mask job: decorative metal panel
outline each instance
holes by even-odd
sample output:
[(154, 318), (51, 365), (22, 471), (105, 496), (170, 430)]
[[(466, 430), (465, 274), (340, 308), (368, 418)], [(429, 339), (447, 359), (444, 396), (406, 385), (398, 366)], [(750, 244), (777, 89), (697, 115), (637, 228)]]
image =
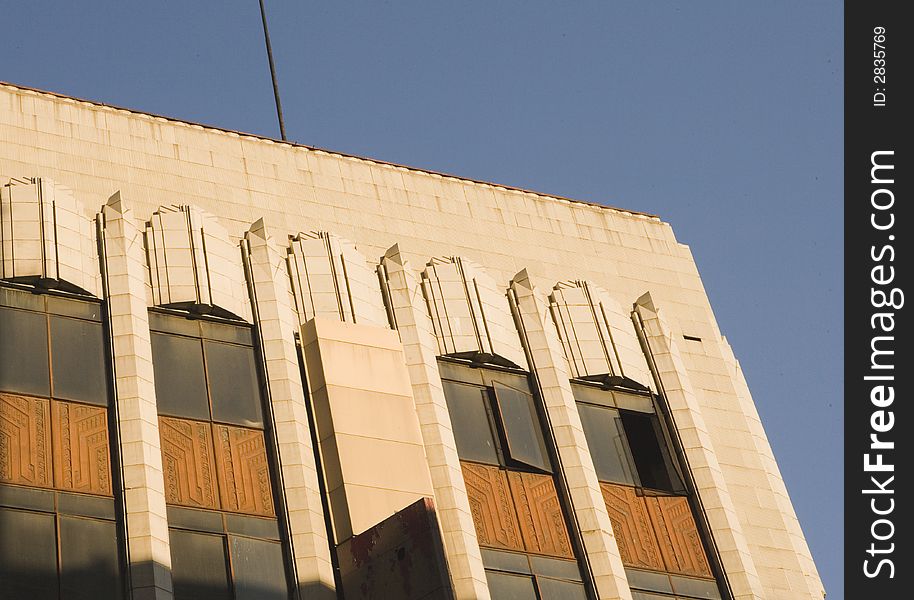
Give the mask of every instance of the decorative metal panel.
[(622, 560), (626, 566), (664, 571), (665, 566), (650, 517), (643, 497), (639, 497), (632, 487), (601, 483), (601, 488)]
[(483, 268), (469, 260), (459, 257), (433, 258), (422, 273), (421, 287), (426, 300), (441, 355), (481, 353), (498, 356), (516, 366), (526, 369), (526, 360), (507, 299), (507, 288), (498, 286), (492, 277), (487, 274)]
[(274, 512), (269, 469), (263, 433), (259, 431), (223, 425), (213, 425), (216, 447), (216, 466), (219, 484), (221, 502), (223, 510), (260, 515), (274, 516)]
[(159, 417), (166, 502), (192, 507), (215, 509), (219, 508), (216, 485), (211, 429), (210, 424), (174, 418)]
[(387, 328), (389, 325), (377, 275), (366, 259), (351, 242), (326, 232), (300, 233), (291, 239), (287, 257), (287, 261), (297, 310), (302, 324), (316, 316), (323, 316), (346, 322), (366, 324)]
[(497, 467), (461, 462), (462, 469), (478, 540), (481, 546), (523, 551), (525, 547), (520, 533), (520, 528), (508, 481), (507, 473)]
[(71, 190), (45, 178), (10, 179), (0, 187), (0, 278), (40, 278), (71, 291), (82, 291), (98, 296), (100, 280), (94, 222), (82, 204), (76, 200)]
[(213, 216), (195, 207), (182, 205), (160, 207), (146, 223), (144, 237), (152, 306), (193, 307), (197, 310), (250, 320), (250, 307), (239, 247), (231, 242), (226, 231)]
[(525, 547), (528, 552), (570, 558), (574, 556), (562, 510), (552, 476), (530, 473), (508, 472), (508, 477)]
[(659, 544), (666, 570), (670, 572), (705, 577), (713, 577), (704, 550), (687, 498), (680, 496), (645, 497), (647, 507)]
[(112, 492), (107, 419), (107, 412), (105, 408), (52, 400), (51, 409), (55, 488), (110, 496)]
[(52, 487), (50, 412), (48, 400), (10, 394), (0, 394), (0, 481), (4, 482), (41, 487)]
[(602, 375), (625, 377), (645, 386), (649, 386), (651, 382), (649, 371), (630, 317), (605, 290), (586, 281), (558, 282), (549, 297), (550, 310), (566, 355), (572, 376), (578, 378)]

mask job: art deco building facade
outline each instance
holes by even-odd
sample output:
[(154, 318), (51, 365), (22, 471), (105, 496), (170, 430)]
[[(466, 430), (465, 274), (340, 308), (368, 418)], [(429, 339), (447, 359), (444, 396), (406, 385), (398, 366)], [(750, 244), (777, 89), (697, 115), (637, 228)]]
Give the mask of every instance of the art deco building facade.
[(0, 90), (0, 593), (3, 599), (450, 599), (821, 599), (821, 583), (737, 360), (716, 323), (690, 252), (658, 217), (402, 167), (3, 85)]

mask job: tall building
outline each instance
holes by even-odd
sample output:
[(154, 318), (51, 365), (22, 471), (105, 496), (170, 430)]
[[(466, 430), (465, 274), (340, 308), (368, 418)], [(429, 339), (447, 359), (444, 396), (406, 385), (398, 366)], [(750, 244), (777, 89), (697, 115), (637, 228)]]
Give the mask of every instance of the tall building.
[(822, 586), (738, 362), (715, 320), (691, 254), (659, 217), (265, 139), (4, 84), (0, 86), (0, 594), (5, 599), (382, 599), (609, 600), (822, 598)]

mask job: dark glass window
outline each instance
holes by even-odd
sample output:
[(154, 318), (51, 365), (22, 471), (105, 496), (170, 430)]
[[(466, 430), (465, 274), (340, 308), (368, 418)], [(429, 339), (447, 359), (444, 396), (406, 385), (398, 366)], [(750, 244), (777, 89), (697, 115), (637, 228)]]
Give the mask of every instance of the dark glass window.
[(503, 425), (509, 453), (511, 459), (542, 470), (550, 471), (549, 462), (538, 421), (533, 396), (528, 393), (507, 386), (495, 381), (493, 386)]
[(0, 509), (0, 591), (4, 598), (26, 598), (30, 600), (58, 600), (57, 551), (54, 515), (33, 513), (15, 510)]
[(536, 582), (540, 595), (540, 600), (587, 600), (587, 598), (583, 584), (555, 579), (537, 576)]
[(48, 354), (47, 317), (41, 314), (6, 308), (0, 308), (0, 390), (33, 395), (50, 396), (50, 380)]
[(282, 549), (278, 543), (233, 536), (230, 538), (232, 567), (234, 575), (235, 600), (286, 600), (288, 592), (283, 563)]
[(113, 522), (67, 517), (60, 517), (60, 581), (62, 598), (77, 600), (116, 600), (122, 597), (122, 591), (120, 579), (115, 526)]
[(486, 575), (492, 599), (505, 600), (537, 600), (537, 598), (532, 577), (492, 571), (486, 571)]
[(262, 427), (263, 421), (261, 410), (260, 393), (252, 348), (206, 340), (204, 344), (209, 385), (212, 400), (214, 420), (252, 427)]
[(637, 485), (633, 472), (631, 457), (619, 412), (614, 409), (580, 403), (578, 407), (585, 435), (594, 463), (598, 479), (602, 481), (623, 483)]
[(499, 461), (487, 407), (488, 401), (485, 388), (444, 380), (443, 384), (459, 456), (463, 459), (498, 465)]
[(622, 412), (622, 420), (642, 487), (660, 490), (673, 491), (681, 491), (684, 487), (674, 468), (665, 446), (662, 442), (662, 434), (659, 424), (654, 416), (640, 413)]
[(108, 402), (107, 393), (104, 345), (101, 323), (55, 316), (50, 316), (51, 350), (54, 380), (54, 397), (91, 403), (106, 406)]
[(169, 533), (172, 559), (172, 574), (175, 600), (232, 600), (223, 536), (197, 533), (174, 529), (170, 529)]
[(209, 420), (210, 414), (207, 397), (202, 348), (200, 339), (152, 332), (151, 336), (157, 406), (160, 414), (204, 420)]

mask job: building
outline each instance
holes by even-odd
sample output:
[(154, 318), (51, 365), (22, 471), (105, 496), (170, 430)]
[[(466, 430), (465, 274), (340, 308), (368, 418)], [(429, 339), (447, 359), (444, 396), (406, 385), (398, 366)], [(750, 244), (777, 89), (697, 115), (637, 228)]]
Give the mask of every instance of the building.
[(824, 591), (740, 368), (716, 323), (691, 254), (661, 218), (225, 131), (4, 84), (0, 88), (0, 584), (3, 598), (185, 599), (382, 598), (528, 599), (822, 598)]

